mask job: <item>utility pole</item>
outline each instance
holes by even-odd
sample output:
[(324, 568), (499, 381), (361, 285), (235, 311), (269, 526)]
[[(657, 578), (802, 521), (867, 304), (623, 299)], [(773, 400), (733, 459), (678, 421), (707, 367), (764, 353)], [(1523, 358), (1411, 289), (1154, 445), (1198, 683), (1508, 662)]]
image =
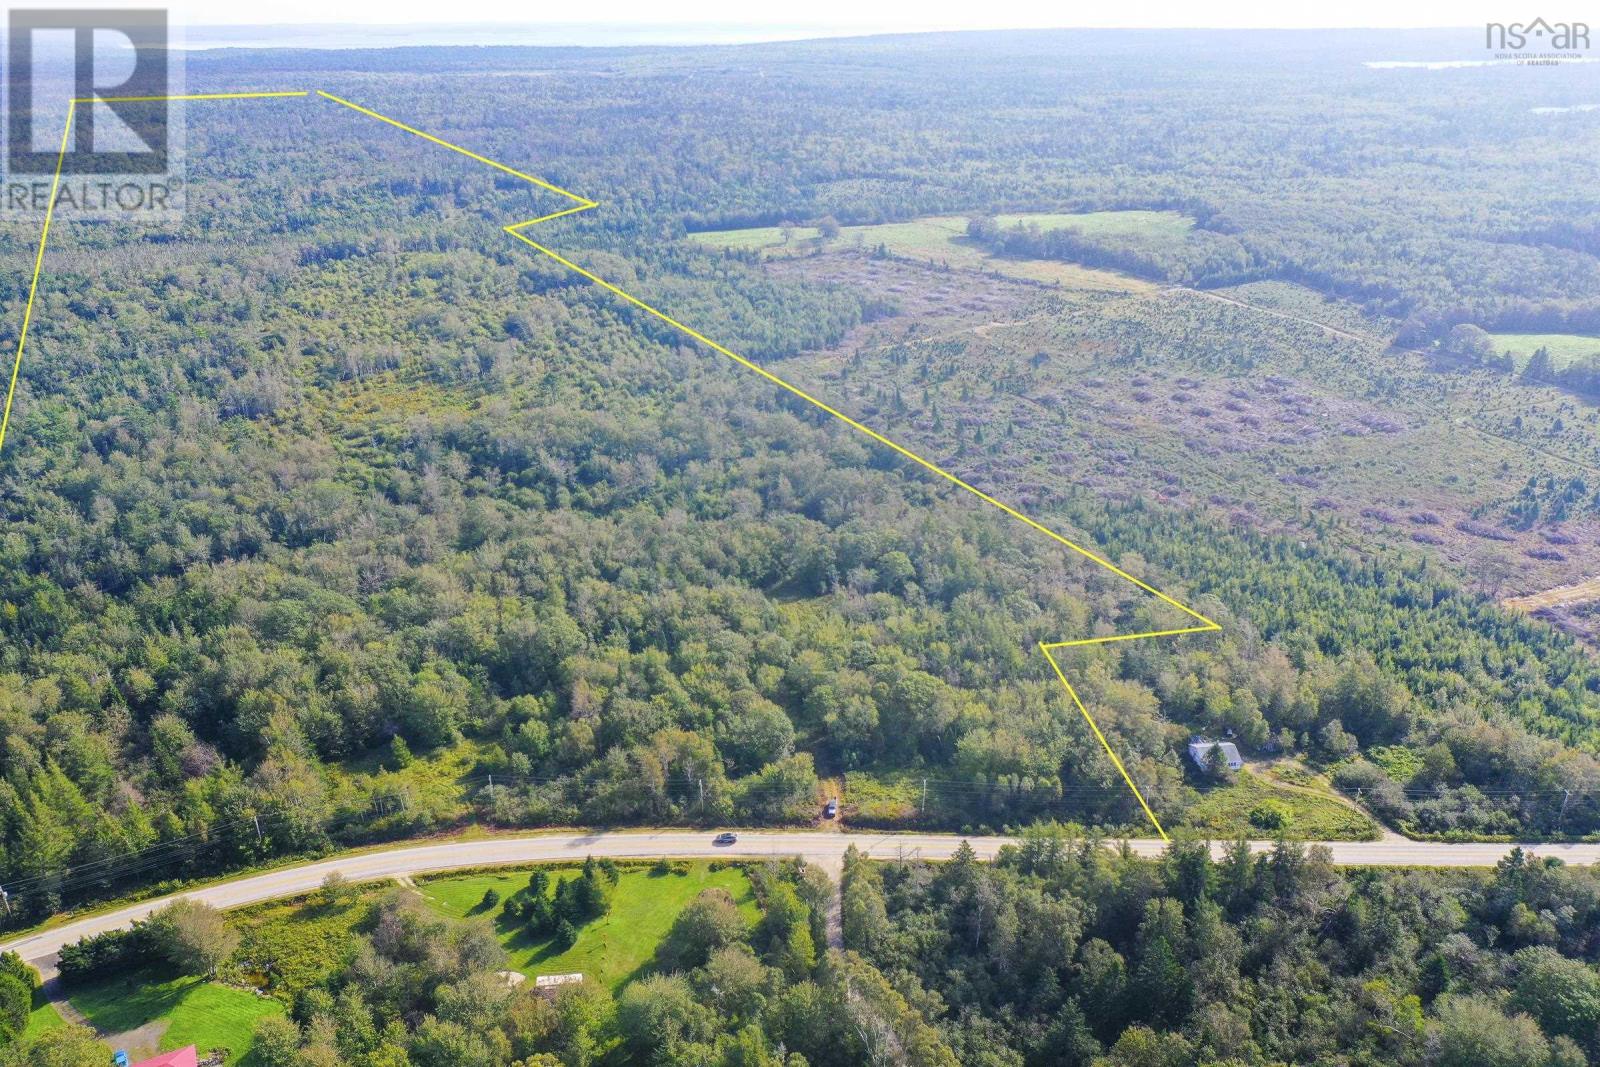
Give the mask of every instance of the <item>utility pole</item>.
[(703, 778), (698, 778), (697, 782), (699, 793), (699, 810), (703, 813), (704, 803), (704, 782)]
[(8, 919), (12, 916), (12, 907), (10, 903), (10, 893), (0, 886), (0, 901), (3, 901)]
[(927, 794), (927, 780), (924, 776), (921, 782), (922, 786), (921, 801), (919, 814), (925, 817)]
[(1558, 825), (1565, 822), (1564, 821), (1570, 800), (1570, 789), (1564, 789), (1564, 797), (1563, 802), (1558, 820)]
[(252, 813), (252, 818), (259, 845), (263, 843), (263, 835), (259, 821), (259, 817), (256, 813)]

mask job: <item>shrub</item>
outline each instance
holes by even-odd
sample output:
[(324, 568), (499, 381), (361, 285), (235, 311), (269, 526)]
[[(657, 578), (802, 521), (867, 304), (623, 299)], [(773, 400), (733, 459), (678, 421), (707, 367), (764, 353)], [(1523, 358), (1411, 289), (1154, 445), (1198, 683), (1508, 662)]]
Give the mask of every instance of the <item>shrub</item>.
[(352, 898), (356, 892), (355, 888), (343, 874), (338, 871), (332, 871), (324, 879), (321, 890), (323, 899), (328, 904), (343, 904)]
[(156, 948), (145, 923), (136, 923), (132, 929), (107, 931), (101, 934), (91, 935), (61, 949), (58, 960), (58, 969), (61, 982), (69, 986), (133, 969), (155, 958)]
[(1335, 785), (1348, 794), (1354, 794), (1382, 819), (1395, 823), (1407, 822), (1413, 815), (1412, 806), (1406, 797), (1403, 788), (1381, 766), (1357, 757), (1336, 768), (1333, 776)]
[(490, 886), (485, 892), (476, 910), (487, 911), (492, 909), (499, 904), (501, 899), (497, 890)]
[(21, 1033), (26, 1026), (32, 1006), (33, 990), (20, 976), (8, 973), (0, 973), (0, 1041)]
[(38, 989), (42, 983), (37, 970), (27, 963), (15, 952), (0, 953), (0, 974), (9, 974), (19, 979), (31, 990)]
[(1289, 822), (1289, 816), (1284, 810), (1275, 804), (1265, 803), (1252, 808), (1248, 814), (1248, 818), (1251, 825), (1263, 830), (1276, 831), (1285, 828)]

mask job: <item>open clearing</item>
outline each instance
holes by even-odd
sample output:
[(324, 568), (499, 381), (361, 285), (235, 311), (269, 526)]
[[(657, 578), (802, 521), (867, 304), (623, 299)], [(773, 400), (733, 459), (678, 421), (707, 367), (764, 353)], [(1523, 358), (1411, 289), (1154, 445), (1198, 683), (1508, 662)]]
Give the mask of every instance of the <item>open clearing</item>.
[(1522, 596), (1507, 598), (1501, 602), (1505, 607), (1526, 612), (1533, 612), (1592, 602), (1600, 599), (1600, 575), (1573, 583)]
[(1180, 825), (1218, 838), (1263, 833), (1279, 833), (1290, 839), (1376, 840), (1381, 832), (1373, 820), (1331, 791), (1331, 787), (1315, 776), (1306, 776), (1304, 786), (1276, 780), (1269, 769), (1259, 774), (1247, 769), (1238, 772), (1230, 783), (1202, 791), (1199, 801), (1185, 809)]
[[(838, 238), (824, 242), (815, 227), (763, 227), (690, 234), (693, 241), (712, 247), (753, 251), (775, 257), (812, 254), (821, 251), (882, 249), (889, 254), (955, 269), (992, 271), (1031, 282), (1077, 289), (1122, 292), (1151, 292), (1153, 284), (1112, 271), (1093, 269), (1065, 262), (996, 256), (967, 239), (965, 216), (942, 216), (904, 222), (842, 227)], [(1075, 228), (1092, 235), (1141, 235), (1181, 241), (1194, 222), (1176, 212), (1120, 211), (1077, 214), (1029, 214), (996, 216), (1002, 228), (1022, 223), (1046, 229)]]
[[(678, 914), (705, 888), (727, 889), (753, 924), (758, 914), (749, 881), (741, 867), (725, 867), (714, 871), (707, 862), (679, 862), (670, 873), (658, 873), (650, 867), (624, 867), (607, 915), (580, 928), (577, 942), (565, 952), (558, 951), (549, 937), (533, 937), (522, 923), (506, 918), (498, 904), (486, 911), (480, 907), (486, 891), (493, 888), (502, 902), (527, 888), (531, 868), (436, 878), (419, 882), (424, 899), (439, 912), (457, 919), (480, 915), (491, 919), (508, 955), (508, 966), (526, 975), (579, 973), (614, 990), (643, 974)], [(547, 867), (553, 893), (556, 881), (576, 876), (576, 867)]]
[[(1600, 571), (1600, 409), (1567, 392), (1486, 370), (1446, 366), (1422, 353), (1390, 349), (1392, 322), (1364, 318), (1355, 307), (1288, 283), (1258, 283), (1216, 293), (1173, 288), (1142, 292), (1059, 289), (1048, 293), (996, 274), (986, 263), (969, 270), (839, 248), (770, 258), (767, 269), (778, 278), (868, 291), (893, 301), (894, 314), (863, 324), (832, 347), (785, 359), (785, 375), (941, 459), (958, 474), (1026, 507), (1042, 508), (1074, 486), (1113, 500), (1156, 496), (1177, 508), (1213, 509), (1233, 524), (1272, 534), (1300, 534), (1315, 526), (1318, 536), (1356, 546), (1376, 541), (1428, 554), (1490, 598), (1514, 597), (1573, 583)], [(1555, 620), (1576, 635), (1587, 628)]]
[(1570, 334), (1490, 333), (1496, 352), (1510, 352), (1519, 369), (1526, 364), (1536, 350), (1541, 347), (1546, 348), (1556, 366), (1561, 367), (1590, 356), (1600, 357), (1600, 337)]

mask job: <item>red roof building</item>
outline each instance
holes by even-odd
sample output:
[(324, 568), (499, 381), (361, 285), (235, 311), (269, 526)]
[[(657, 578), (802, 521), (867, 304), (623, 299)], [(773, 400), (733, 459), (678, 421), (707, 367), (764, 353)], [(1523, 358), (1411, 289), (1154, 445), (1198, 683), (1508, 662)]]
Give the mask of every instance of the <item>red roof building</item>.
[(185, 1048), (161, 1054), (156, 1057), (139, 1061), (131, 1065), (131, 1067), (198, 1067), (197, 1046), (191, 1045)]

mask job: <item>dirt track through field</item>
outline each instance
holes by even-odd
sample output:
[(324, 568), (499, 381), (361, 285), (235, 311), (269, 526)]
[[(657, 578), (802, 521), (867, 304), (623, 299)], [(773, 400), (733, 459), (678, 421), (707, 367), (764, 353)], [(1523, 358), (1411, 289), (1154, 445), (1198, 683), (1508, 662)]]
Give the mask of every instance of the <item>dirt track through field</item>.
[(1506, 599), (1501, 602), (1504, 607), (1513, 610), (1527, 612), (1574, 605), (1600, 600), (1600, 576), (1592, 576), (1575, 583), (1556, 587), (1536, 593)]

